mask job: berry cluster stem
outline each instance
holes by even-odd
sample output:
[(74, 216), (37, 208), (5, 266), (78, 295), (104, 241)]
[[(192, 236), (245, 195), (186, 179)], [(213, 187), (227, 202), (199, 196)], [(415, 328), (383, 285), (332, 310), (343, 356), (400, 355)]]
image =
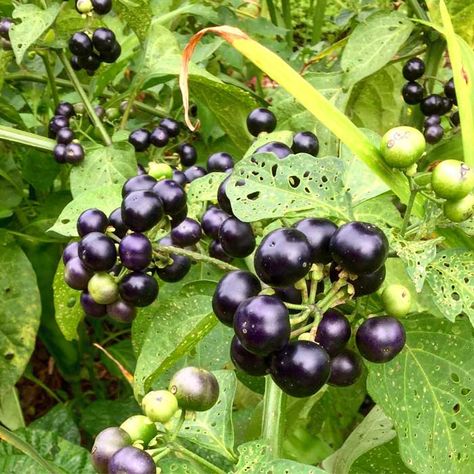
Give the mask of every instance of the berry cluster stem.
[(226, 271), (231, 271), (240, 270), (234, 266), (222, 261), (197, 252), (192, 251), (185, 249), (172, 246), (166, 246), (155, 244), (154, 247), (154, 252), (157, 256), (164, 255), (169, 255), (173, 254), (185, 256), (189, 257), (192, 260), (199, 262), (208, 263), (222, 269)]
[(55, 107), (59, 104), (59, 98), (58, 91), (56, 85), (54, 71), (51, 64), (49, 54), (48, 52), (40, 54), (43, 61), (47, 75), (48, 79), (49, 86), (51, 91), (51, 93)]
[(78, 78), (70, 64), (63, 50), (58, 54), (61, 61), (69, 77), (85, 106), (89, 116), (94, 125), (99, 131), (107, 147), (112, 145), (112, 141), (109, 135), (100, 119), (95, 112), (90, 101), (88, 96), (82, 86)]
[(414, 203), (418, 192), (418, 188), (414, 185), (413, 178), (408, 177), (410, 189), (410, 195), (409, 199), (402, 224), (401, 230), (400, 232), (402, 237), (404, 237), (409, 224), (410, 219)]
[(42, 150), (49, 151), (53, 151), (56, 144), (54, 140), (34, 134), (9, 127), (0, 125), (0, 139), (22, 144), (34, 147)]
[(286, 396), (283, 392), (273, 381), (269, 375), (266, 375), (263, 411), (262, 428), (262, 437), (271, 448), (271, 455), (273, 459), (277, 459), (280, 455), (284, 432), (286, 400)]

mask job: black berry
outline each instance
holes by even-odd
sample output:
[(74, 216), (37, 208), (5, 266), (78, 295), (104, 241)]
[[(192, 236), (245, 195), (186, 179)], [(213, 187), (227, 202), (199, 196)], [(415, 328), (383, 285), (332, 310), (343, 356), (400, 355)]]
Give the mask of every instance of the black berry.
[(56, 135), (56, 140), (58, 144), (62, 144), (66, 145), (72, 142), (74, 138), (74, 133), (70, 128), (66, 127), (64, 127), (59, 130)]
[(73, 258), (78, 257), (78, 251), (79, 243), (77, 242), (70, 242), (65, 248), (62, 255), (62, 259), (64, 264), (65, 264)]
[(5, 17), (0, 19), (0, 37), (6, 40), (9, 40), (9, 33), (11, 28), (14, 24), (12, 19), (10, 18)]
[(119, 293), (123, 300), (134, 305), (134, 306), (143, 307), (147, 306), (154, 302), (158, 295), (159, 289), (157, 281), (152, 277), (144, 273), (137, 272), (133, 272), (126, 275), (119, 284)]
[(443, 103), (441, 96), (436, 94), (431, 94), (422, 100), (420, 104), (420, 109), (422, 113), (426, 116), (433, 115), (442, 115)]
[(415, 57), (407, 61), (403, 67), (402, 71), (404, 78), (410, 81), (413, 81), (420, 78), (424, 74), (425, 70), (425, 66), (424, 61), (420, 59)]
[(183, 247), (195, 245), (201, 239), (202, 233), (201, 227), (199, 223), (193, 219), (189, 218), (185, 218), (179, 225), (172, 229), (171, 234), (172, 241), (175, 245)]
[(57, 163), (61, 164), (66, 163), (66, 145), (64, 144), (58, 144), (54, 147), (53, 154), (54, 158)]
[(424, 120), (424, 128), (426, 128), (435, 125), (439, 125), (441, 121), (441, 117), (438, 115), (430, 115), (432, 116), (427, 116)]
[(128, 179), (124, 184), (122, 188), (122, 198), (133, 192), (138, 191), (151, 191), (157, 183), (157, 180), (151, 176), (147, 174), (140, 174)]
[(112, 0), (91, 0), (95, 12), (100, 15), (106, 14), (110, 12), (112, 8)]
[(75, 111), (73, 105), (68, 102), (60, 102), (56, 108), (55, 111), (55, 115), (60, 115), (64, 116), (68, 118), (75, 116)]
[(181, 186), (173, 180), (165, 179), (157, 182), (153, 188), (153, 192), (160, 198), (163, 204), (164, 212), (168, 215), (174, 215), (180, 213), (186, 206), (187, 199), (186, 194)]
[(403, 85), (402, 91), (402, 95), (405, 102), (410, 105), (414, 105), (419, 103), (423, 100), (424, 92), (423, 87), (419, 83), (415, 82), (408, 82)]
[(208, 251), (209, 251), (209, 255), (212, 257), (228, 263), (232, 261), (233, 259), (232, 257), (226, 254), (220, 243), (220, 242), (214, 240), (210, 243)]
[(169, 140), (169, 134), (167, 130), (165, 128), (161, 127), (155, 127), (150, 135), (150, 136), (149, 140), (151, 144), (159, 148), (164, 147), (168, 144)]
[(96, 71), (100, 66), (101, 62), (99, 56), (95, 53), (91, 53), (91, 54), (84, 56), (79, 56), (79, 60), (78, 61), (79, 65), (89, 73)]
[(92, 42), (95, 49), (100, 53), (104, 52), (107, 53), (114, 45), (116, 41), (115, 34), (110, 29), (106, 28), (99, 28), (94, 31), (92, 38)]
[(331, 261), (331, 254), (329, 248), (329, 243), (332, 236), (337, 229), (337, 226), (330, 220), (322, 218), (306, 218), (296, 223), (294, 227), (305, 235), (311, 248), (312, 262), (326, 264)]
[(237, 368), (250, 375), (257, 376), (265, 375), (268, 369), (268, 361), (266, 357), (259, 356), (250, 352), (244, 348), (238, 338), (234, 336), (231, 343), (230, 350), (230, 356), (233, 363)]
[(219, 230), (218, 239), (225, 253), (233, 257), (239, 258), (243, 258), (251, 254), (255, 247), (255, 238), (250, 224), (241, 221), (234, 217), (230, 217), (224, 221)]
[(288, 146), (283, 143), (275, 141), (271, 141), (257, 148), (254, 152), (254, 154), (263, 153), (271, 153), (277, 156), (277, 158), (282, 159), (286, 158), (288, 155), (292, 154), (292, 150)]
[(451, 124), (455, 127), (458, 127), (460, 124), (460, 120), (459, 113), (460, 112), (456, 111), (451, 114), (450, 119)]
[(318, 326), (315, 341), (319, 343), (328, 353), (329, 355), (333, 356), (342, 350), (350, 339), (351, 331), (351, 327), (347, 318), (339, 311), (335, 309), (329, 309), (324, 314)]
[(438, 124), (439, 125), (432, 125), (428, 127), (424, 130), (424, 136), (427, 143), (431, 144), (435, 144), (439, 142), (442, 138), (444, 133), (444, 130), (442, 126)]
[(446, 82), (444, 86), (444, 91), (445, 95), (455, 103), (457, 103), (456, 99), (456, 95), (454, 81), (452, 77), (451, 79)]
[[(381, 267), (373, 272), (361, 274), (354, 278), (349, 278), (347, 281), (354, 287), (354, 297), (359, 297), (374, 293), (376, 291), (382, 286), (386, 275), (386, 269), (384, 264)], [(338, 271), (337, 266), (334, 262), (330, 268), (330, 278), (333, 283), (339, 279), (340, 268)]]
[(194, 146), (188, 143), (182, 143), (177, 147), (177, 152), (180, 158), (180, 161), (183, 166), (188, 167), (195, 165), (197, 158), (197, 154), (196, 150)]
[(116, 321), (124, 323), (128, 323), (132, 322), (136, 315), (136, 309), (133, 305), (122, 300), (118, 300), (106, 306), (107, 315)]
[(208, 158), (207, 163), (207, 172), (226, 172), (234, 167), (234, 163), (233, 159), (231, 155), (225, 152), (218, 152), (213, 154)]
[(224, 210), (227, 214), (233, 215), (230, 201), (226, 193), (226, 189), (230, 176), (223, 180), (218, 189), (217, 198), (219, 205), (223, 211)]
[(93, 48), (92, 41), (86, 33), (82, 32), (77, 32), (72, 35), (69, 41), (69, 48), (72, 54), (77, 56), (81, 58), (91, 55), (93, 52)]
[(98, 209), (93, 208), (85, 211), (80, 215), (77, 221), (77, 229), (78, 233), (81, 237), (92, 232), (97, 232), (104, 233), (108, 225), (108, 221), (107, 217), (103, 212)]
[(121, 238), (125, 236), (128, 230), (127, 226), (123, 223), (122, 216), (121, 208), (117, 208), (110, 214), (108, 219), (110, 225), (115, 228), (113, 232), (117, 237)]
[(91, 232), (84, 237), (79, 243), (78, 253), (81, 260), (87, 267), (95, 271), (106, 271), (111, 269), (116, 263), (117, 253), (114, 241), (105, 235), (99, 232)]
[(108, 467), (108, 474), (121, 474), (125, 473), (130, 474), (156, 474), (156, 467), (152, 457), (146, 452), (133, 446), (126, 446), (115, 453), (110, 460)]
[(180, 186), (184, 187), (188, 182), (188, 181), (185, 174), (182, 171), (175, 169), (173, 171), (172, 179), (180, 185)]
[(94, 442), (91, 453), (92, 455), (92, 463), (96, 471), (101, 474), (108, 474), (108, 465), (113, 455), (121, 449), (132, 444), (132, 441), (129, 435), (123, 430), (117, 427), (111, 427), (105, 429), (98, 434)]
[(63, 128), (65, 128), (69, 126), (69, 119), (65, 116), (59, 115), (55, 115), (57, 116), (52, 117), (49, 123), (49, 131), (52, 135), (54, 138), (58, 132)]
[(94, 301), (90, 294), (86, 292), (81, 292), (80, 302), (82, 307), (86, 315), (97, 318), (99, 318), (106, 315), (106, 305), (100, 304)]
[(212, 206), (206, 211), (202, 217), (201, 221), (201, 225), (203, 230), (205, 234), (214, 239), (218, 239), (218, 232), (220, 227), (225, 220), (231, 216), (224, 211), (214, 206)]
[(349, 386), (355, 383), (360, 376), (362, 371), (362, 367), (360, 357), (351, 350), (346, 349), (341, 352), (332, 358), (330, 363), (331, 373), (328, 382), (328, 384), (336, 386)]
[(173, 138), (178, 136), (180, 131), (180, 123), (175, 120), (171, 118), (165, 118), (161, 120), (160, 119), (159, 125), (167, 131), (170, 137), (174, 137)]
[(309, 131), (305, 131), (296, 133), (293, 138), (293, 142), (291, 148), (294, 153), (306, 153), (312, 155), (316, 157), (319, 151), (319, 143), (318, 139), (315, 134)]
[(126, 236), (122, 239), (119, 245), (119, 254), (122, 265), (129, 269), (138, 271), (144, 269), (150, 265), (152, 257), (152, 246), (150, 240), (145, 235), (138, 233), (134, 233)]
[(109, 50), (101, 52), (99, 55), (99, 58), (101, 62), (110, 63), (114, 63), (120, 56), (122, 51), (119, 43), (115, 42)]
[(84, 158), (84, 151), (81, 145), (77, 143), (72, 142), (65, 146), (64, 155), (65, 153), (65, 160), (67, 163), (74, 164), (80, 163)]
[(189, 271), (191, 267), (191, 261), (188, 257), (174, 254), (170, 254), (169, 257), (173, 262), (164, 268), (157, 268), (156, 273), (163, 281), (170, 282), (175, 282), (179, 281), (186, 276)]
[(121, 208), (122, 212), (122, 218), (125, 225), (135, 232), (143, 232), (149, 230), (157, 224), (163, 216), (163, 205), (160, 199), (151, 191), (136, 191), (131, 193), (130, 193), (123, 199)]
[(150, 143), (150, 133), (145, 129), (141, 128), (132, 132), (129, 136), (128, 142), (132, 144), (136, 151), (140, 152), (144, 151), (149, 147)]
[(91, 270), (84, 265), (79, 257), (75, 257), (70, 259), (65, 266), (64, 273), (64, 279), (67, 285), (74, 289), (79, 290), (86, 290), (89, 282), (93, 274)]
[(270, 110), (263, 108), (257, 108), (252, 111), (248, 116), (246, 121), (248, 130), (254, 137), (258, 136), (262, 132), (266, 132), (271, 133), (276, 127), (277, 122), (275, 116)]
[(206, 175), (207, 173), (205, 169), (199, 166), (192, 166), (187, 169), (184, 172), (187, 182), (191, 183), (193, 181)]

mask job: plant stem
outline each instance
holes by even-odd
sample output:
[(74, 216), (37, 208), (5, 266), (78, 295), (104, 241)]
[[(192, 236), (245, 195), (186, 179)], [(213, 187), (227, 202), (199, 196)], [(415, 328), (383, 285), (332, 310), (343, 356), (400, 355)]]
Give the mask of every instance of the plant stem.
[(167, 455), (171, 452), (171, 449), (169, 448), (165, 448), (155, 454), (156, 455), (151, 454), (152, 457), (155, 462), (155, 463)]
[(56, 85), (55, 76), (50, 60), (48, 51), (40, 55), (43, 61), (47, 75), (48, 79), (49, 87), (50, 87), (53, 100), (55, 107), (59, 104), (59, 97)]
[(312, 15), (313, 20), (312, 39), (312, 43), (314, 44), (318, 43), (321, 39), (322, 29), (327, 2), (327, 0), (314, 0)]
[(45, 137), (27, 132), (19, 130), (6, 126), (0, 125), (0, 139), (1, 139), (30, 146), (41, 149), (47, 151), (53, 151), (56, 145), (55, 141)]
[(136, 84), (133, 88), (127, 101), (127, 105), (124, 113), (121, 120), (119, 129), (120, 128), (122, 130), (126, 128), (127, 123), (128, 119), (133, 107), (135, 99), (140, 89), (142, 84), (140, 80), (140, 82)]
[(285, 26), (288, 31), (286, 35), (286, 39), (289, 47), (291, 48), (293, 43), (293, 29), (292, 24), (291, 5), (290, 0), (282, 0), (282, 12), (285, 25)]
[(239, 270), (239, 268), (217, 259), (196, 252), (181, 248), (170, 246), (166, 246), (155, 244), (154, 247), (154, 252), (158, 255), (170, 255), (174, 254), (179, 255), (186, 256), (195, 261), (200, 262), (208, 263), (222, 269), (226, 271), (230, 271)]
[(267, 5), (270, 16), (271, 22), (276, 26), (278, 26), (278, 22), (277, 18), (276, 11), (273, 1), (274, 0), (266, 0)]
[(428, 47), (425, 62), (425, 75), (430, 77), (426, 84), (428, 92), (432, 93), (435, 82), (434, 78), (437, 76), (438, 69), (444, 53), (445, 49), (445, 43), (444, 38), (440, 37), (428, 45)]
[(402, 224), (401, 230), (400, 232), (402, 237), (404, 237), (408, 226), (412, 211), (416, 196), (418, 191), (416, 187), (414, 187), (413, 183), (413, 179), (410, 177), (408, 177), (409, 181), (410, 189), (411, 192), (409, 200), (407, 206)]
[(22, 452), (27, 455), (45, 469), (47, 473), (54, 474), (61, 474), (63, 471), (58, 468), (54, 465), (50, 463), (40, 456), (32, 446), (14, 433), (4, 427), (0, 425), (0, 438)]
[(429, 18), (426, 12), (421, 6), (417, 0), (407, 0), (407, 2), (415, 14), (418, 18), (425, 21), (429, 21)]
[(179, 420), (170, 438), (170, 442), (172, 442), (176, 439), (183, 424), (185, 420), (186, 414), (186, 410), (182, 409), (181, 411)]
[(271, 455), (273, 459), (277, 459), (280, 455), (284, 429), (286, 401), (286, 396), (282, 391), (273, 381), (269, 375), (266, 375), (263, 411), (262, 428), (262, 437), (271, 448)]
[(89, 116), (94, 125), (99, 131), (106, 145), (108, 146), (112, 145), (112, 141), (103, 124), (100, 119), (95, 112), (93, 107), (77, 76), (71, 66), (64, 52), (62, 51), (59, 53), (59, 57), (69, 77), (85, 106)]
[(288, 309), (301, 310), (306, 310), (308, 307), (308, 305), (302, 304), (296, 304), (284, 302), (284, 304)]
[(172, 449), (177, 452), (181, 453), (186, 457), (190, 459), (195, 461), (205, 467), (211, 472), (218, 474), (226, 474), (224, 470), (221, 469), (213, 464), (192, 451), (191, 451), (180, 445), (174, 445)]

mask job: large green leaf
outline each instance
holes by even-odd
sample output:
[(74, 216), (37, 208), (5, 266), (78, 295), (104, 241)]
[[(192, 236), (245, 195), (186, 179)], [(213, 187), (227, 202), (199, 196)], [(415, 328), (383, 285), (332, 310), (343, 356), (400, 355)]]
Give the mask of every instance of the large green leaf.
[(391, 440), (396, 436), (392, 423), (385, 415), (380, 407), (376, 406), (370, 412), (358, 426), (354, 430), (345, 441), (341, 448), (323, 462), (323, 466), (326, 471), (331, 474), (348, 474), (353, 463), (361, 456), (370, 450)]
[(87, 153), (87, 157), (80, 165), (72, 167), (70, 178), (71, 192), (73, 197), (77, 197), (84, 192), (93, 189), (97, 189), (102, 186), (115, 185), (122, 185), (126, 179), (136, 175), (137, 171), (137, 164), (133, 147), (128, 143), (118, 143), (111, 146), (99, 148)]
[(146, 38), (152, 19), (152, 15), (150, 3), (150, 0), (133, 0), (133, 2), (118, 1), (114, 2), (114, 8), (118, 13), (121, 19), (128, 24), (142, 42)]
[(80, 432), (75, 423), (71, 409), (62, 404), (58, 404), (48, 411), (48, 413), (30, 424), (28, 428), (52, 432), (68, 441), (76, 444), (80, 444), (81, 438)]
[(13, 18), (20, 20), (20, 22), (15, 24), (10, 30), (9, 35), (13, 50), (18, 64), (22, 62), (24, 56), (29, 47), (37, 41), (46, 30), (51, 26), (59, 12), (61, 3), (55, 3), (44, 10), (33, 4), (22, 4), (17, 6), (13, 12)]
[(40, 297), (36, 281), (36, 276), (32, 267), (22, 250), (11, 236), (4, 231), (0, 231), (0, 260), (2, 264), (2, 270), (0, 274), (0, 352), (2, 356), (0, 360), (0, 393), (11, 389), (21, 376), (33, 351), (40, 320), (41, 310)]
[(473, 330), (467, 319), (459, 319), (454, 323), (425, 314), (419, 314), (403, 319), (407, 338), (406, 347), (394, 360), (385, 364), (375, 364), (367, 363), (369, 371), (368, 389), (371, 396), (393, 422), (400, 441), (400, 452), (406, 465), (416, 472), (431, 473), (467, 473), (474, 471), (474, 459), (472, 455), (472, 427), (474, 423), (474, 405), (472, 401), (472, 394), (474, 390), (474, 366), (471, 361), (474, 350)]
[(48, 231), (54, 232), (61, 235), (68, 236), (77, 236), (76, 222), (81, 213), (87, 209), (97, 207), (108, 215), (108, 214), (121, 205), (122, 199), (121, 192), (122, 184), (109, 184), (101, 187), (90, 189), (80, 194), (63, 209), (56, 222)]
[(216, 173), (210, 173), (191, 182), (187, 191), (188, 209), (188, 216), (194, 218), (201, 218), (202, 214), (205, 210), (205, 206), (206, 202), (217, 202), (217, 191), (220, 184), (227, 175), (223, 173)]
[(345, 74), (344, 83), (346, 87), (352, 85), (377, 71), (390, 61), (410, 35), (413, 25), (407, 17), (397, 12), (378, 12), (370, 16), (358, 25), (350, 36), (341, 58), (341, 68)]
[(20, 115), (17, 111), (7, 100), (0, 96), (0, 118), (1, 118), (13, 124), (19, 125), (23, 127), (25, 126), (22, 119)]

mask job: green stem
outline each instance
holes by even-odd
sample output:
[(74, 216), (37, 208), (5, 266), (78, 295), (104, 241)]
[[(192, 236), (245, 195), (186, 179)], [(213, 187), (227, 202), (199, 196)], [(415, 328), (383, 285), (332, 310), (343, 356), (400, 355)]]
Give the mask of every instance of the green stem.
[(273, 381), (269, 375), (266, 375), (263, 411), (262, 428), (262, 437), (271, 448), (271, 455), (273, 459), (280, 457), (282, 443), (283, 439), (285, 418), (286, 396), (282, 391)]
[(58, 468), (41, 457), (31, 445), (9, 430), (4, 427), (0, 425), (0, 438), (25, 454), (31, 458), (46, 470), (49, 474), (61, 474), (63, 471)]
[(308, 307), (308, 305), (302, 304), (295, 304), (284, 302), (284, 304), (288, 309), (301, 310), (306, 310)]
[(52, 390), (39, 379), (34, 376), (35, 375), (25, 373), (24, 376), (27, 380), (29, 380), (40, 387), (42, 389), (52, 398), (57, 402), (61, 404), (63, 403), (63, 400), (56, 395)]
[(274, 0), (266, 0), (267, 5), (270, 16), (271, 22), (276, 26), (278, 26), (278, 22), (277, 18), (276, 11), (273, 1)]
[(42, 150), (49, 151), (53, 151), (56, 145), (55, 141), (45, 137), (27, 132), (19, 130), (6, 126), (0, 125), (0, 139), (22, 144), (34, 147)]
[(429, 21), (429, 18), (426, 12), (421, 6), (417, 0), (407, 0), (407, 2), (410, 7), (418, 18), (425, 21)]
[(155, 454), (149, 453), (152, 457), (155, 463), (156, 463), (161, 459), (167, 455), (171, 452), (171, 449), (169, 448), (165, 448), (163, 449), (162, 449), (158, 452)]
[(307, 309), (291, 318), (290, 319), (290, 323), (293, 328), (296, 325), (306, 321), (308, 318), (312, 310), (312, 308), (307, 308)]
[(300, 335), (309, 331), (313, 327), (314, 323), (312, 322), (308, 324), (292, 331), (290, 335), (290, 339), (292, 339)]
[(437, 76), (438, 70), (445, 50), (446, 44), (443, 38), (439, 37), (428, 46), (425, 62), (425, 75), (431, 78), (426, 83), (427, 89), (429, 93), (432, 93), (435, 82), (434, 78)]
[(410, 196), (405, 213), (400, 232), (402, 237), (404, 237), (409, 224), (409, 222), (413, 208), (413, 207), (418, 190), (417, 189), (413, 184), (413, 180), (410, 176), (409, 179), (410, 189), (411, 193)]
[(289, 47), (291, 48), (293, 43), (293, 29), (292, 24), (291, 5), (290, 0), (282, 0), (282, 12), (285, 25), (285, 26), (288, 31), (286, 35), (286, 39)]
[(172, 442), (176, 439), (183, 424), (185, 420), (186, 416), (186, 410), (182, 409), (181, 412), (179, 420), (171, 436), (169, 441)]
[(312, 16), (313, 20), (312, 39), (312, 43), (315, 44), (321, 40), (322, 28), (324, 21), (325, 13), (327, 2), (327, 0), (315, 0), (313, 6)]
[(135, 99), (141, 87), (141, 80), (140, 82), (136, 84), (133, 88), (127, 101), (127, 105), (124, 113), (121, 120), (119, 129), (125, 129), (127, 124), (128, 119), (133, 107)]
[(49, 85), (54, 103), (55, 107), (59, 104), (59, 98), (58, 91), (56, 85), (55, 76), (50, 60), (48, 51), (40, 55), (43, 61), (47, 75)]
[(66, 71), (69, 77), (80, 97), (85, 106), (89, 116), (94, 125), (99, 131), (106, 145), (108, 146), (112, 145), (112, 141), (103, 124), (100, 119), (95, 112), (93, 107), (90, 101), (88, 96), (82, 86), (77, 76), (71, 66), (64, 52), (62, 50), (59, 54), (60, 59), (63, 64)]
[(179, 255), (186, 256), (195, 261), (200, 262), (208, 263), (222, 269), (226, 271), (230, 271), (239, 270), (239, 268), (229, 264), (217, 259), (196, 252), (181, 248), (170, 246), (164, 246), (157, 244), (154, 247), (154, 252), (159, 255), (170, 255), (174, 254)]
[(224, 470), (221, 469), (197, 454), (191, 451), (180, 445), (174, 445), (172, 449), (177, 452), (182, 454), (186, 457), (190, 459), (195, 461), (205, 467), (211, 472), (218, 474), (226, 474)]

